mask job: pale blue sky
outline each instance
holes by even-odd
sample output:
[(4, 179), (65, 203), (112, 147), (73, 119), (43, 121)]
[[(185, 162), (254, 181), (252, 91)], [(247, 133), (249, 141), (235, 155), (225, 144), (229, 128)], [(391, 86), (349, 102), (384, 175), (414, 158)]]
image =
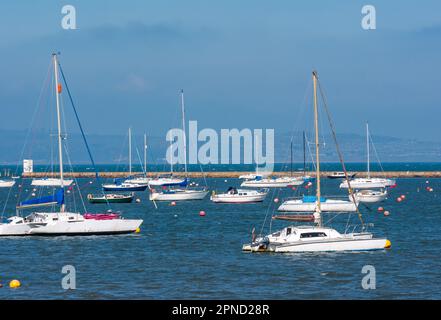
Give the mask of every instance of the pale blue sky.
[[(437, 1), (277, 1), (258, 0), (213, 1), (27, 1), (0, 3), (0, 101), (2, 116), (1, 129), (27, 128), (46, 74), (51, 52), (56, 50), (61, 52), (61, 59), (86, 129), (90, 133), (124, 133), (130, 124), (138, 134), (145, 130), (161, 136), (176, 120), (179, 88), (185, 88), (189, 119), (198, 120), (201, 127), (226, 128), (274, 128), (279, 131), (291, 131), (301, 107), (312, 69), (317, 69), (327, 93), (328, 100), (339, 132), (364, 134), (364, 121), (369, 120), (372, 132), (376, 134), (440, 141), (441, 61), (441, 4)], [(366, 4), (374, 4), (377, 11), (377, 30), (367, 31), (361, 28), (361, 7)], [(64, 4), (73, 4), (77, 10), (77, 30), (62, 30), (60, 23)]]

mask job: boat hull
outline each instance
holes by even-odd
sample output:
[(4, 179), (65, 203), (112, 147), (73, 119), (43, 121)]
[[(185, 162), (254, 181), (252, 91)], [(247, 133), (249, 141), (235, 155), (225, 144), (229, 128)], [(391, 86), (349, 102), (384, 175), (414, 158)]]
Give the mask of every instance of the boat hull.
[[(369, 194), (365, 194), (358, 192), (354, 194), (354, 195), (357, 201), (361, 202), (362, 203), (373, 203), (380, 202), (386, 200), (387, 196), (387, 193), (381, 193)], [(351, 200), (351, 195), (350, 198)]]
[[(355, 179), (351, 181), (350, 182), (351, 188), (354, 189), (369, 189), (382, 188), (389, 187), (395, 185), (395, 181), (390, 179), (365, 179), (361, 178), (359, 179)], [(348, 188), (348, 184), (347, 181), (343, 181), (340, 185), (340, 188)]]
[(133, 200), (133, 196), (128, 196), (130, 197), (116, 198), (88, 198), (88, 201), (93, 204), (104, 203), (131, 203)]
[[(336, 200), (328, 199), (324, 202), (321, 202), (320, 207), (322, 212), (356, 212), (356, 206), (352, 201)], [(278, 211), (283, 212), (314, 212), (317, 206), (317, 202), (304, 202), (301, 200), (288, 200), (283, 203), (279, 206)]]
[(236, 196), (238, 197), (222, 194), (217, 195), (211, 196), (210, 200), (215, 203), (252, 203), (261, 202), (265, 200), (266, 194), (250, 196)]
[(147, 185), (135, 186), (125, 186), (107, 185), (103, 185), (103, 190), (106, 191), (145, 191), (148, 186)]
[(249, 180), (251, 181), (246, 181), (242, 182), (241, 187), (265, 188), (281, 188), (291, 186), (298, 186), (303, 184), (305, 182), (302, 180), (280, 181), (263, 181)]
[[(34, 186), (61, 186), (61, 179), (52, 178), (49, 178), (45, 179), (36, 179), (32, 180), (31, 185)], [(73, 180), (71, 180), (63, 179), (63, 186), (70, 186), (73, 182)]]
[(13, 180), (11, 181), (0, 180), (0, 188), (3, 187), (5, 188), (14, 186), (16, 181)]
[(63, 221), (51, 224), (51, 223), (41, 226), (33, 228), (29, 231), (29, 235), (38, 236), (64, 236), (105, 235), (134, 233), (139, 228), (143, 221), (140, 219), (119, 219), (105, 220), (83, 219), (85, 220), (71, 222), (67, 221)]
[(175, 201), (196, 200), (201, 200), (205, 198), (205, 197), (208, 193), (208, 191), (194, 191), (190, 192), (186, 192), (166, 193), (158, 193), (156, 192), (150, 193), (150, 197), (149, 197), (151, 201)]
[(243, 246), (243, 251), (263, 251), (283, 253), (321, 252), (355, 251), (385, 250), (391, 245), (387, 239), (348, 239), (342, 238), (342, 239), (307, 242), (299, 241), (291, 243), (273, 243), (269, 244), (268, 248), (264, 250), (258, 247), (249, 244)]

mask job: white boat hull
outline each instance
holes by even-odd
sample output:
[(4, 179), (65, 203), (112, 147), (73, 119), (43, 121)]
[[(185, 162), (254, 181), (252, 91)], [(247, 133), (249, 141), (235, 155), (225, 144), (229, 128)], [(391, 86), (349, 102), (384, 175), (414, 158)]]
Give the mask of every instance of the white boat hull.
[(150, 193), (150, 197), (149, 197), (151, 201), (174, 201), (195, 200), (201, 200), (205, 198), (209, 191), (203, 190), (205, 191), (193, 190), (184, 190), (173, 193), (155, 192)]
[(335, 229), (329, 228), (301, 226), (299, 227), (290, 226), (265, 237), (257, 239), (254, 243), (243, 245), (243, 251), (260, 252), (278, 252), (283, 253), (306, 252), (326, 252), (349, 251), (359, 251), (380, 250), (392, 247), (390, 241), (384, 238), (375, 239), (372, 234), (367, 232), (359, 233), (340, 234)]
[(3, 223), (1, 224), (0, 225), (0, 236), (23, 236), (28, 235), (31, 228), (29, 224), (24, 223), (20, 224)]
[(156, 179), (152, 179), (148, 182), (149, 186), (154, 186), (173, 185), (177, 185), (185, 182), (185, 179), (179, 178), (160, 178)]
[(269, 251), (281, 253), (293, 253), (295, 252), (299, 253), (304, 252), (326, 252), (349, 251), (359, 251), (382, 250), (386, 248), (388, 239), (340, 239), (342, 240), (324, 241), (318, 241), (315, 243), (289, 243), (271, 244), (269, 250)]
[[(352, 189), (369, 189), (382, 188), (389, 187), (395, 185), (396, 181), (391, 179), (375, 178), (370, 179), (366, 178), (357, 178), (352, 180), (351, 179), (350, 184)], [(347, 181), (343, 181), (340, 185), (340, 188), (348, 188), (348, 184)]]
[(210, 198), (211, 201), (215, 203), (244, 203), (263, 202), (266, 197), (267, 193), (258, 193), (260, 194), (251, 195), (247, 195), (227, 194), (220, 194), (212, 195)]
[(242, 182), (241, 187), (267, 188), (279, 188), (291, 186), (298, 186), (303, 184), (305, 180), (301, 179), (263, 179), (261, 180), (249, 180)]
[(35, 235), (58, 236), (62, 235), (66, 236), (79, 235), (103, 235), (120, 234), (133, 233), (139, 228), (143, 221), (144, 220), (128, 219), (97, 220), (91, 219), (84, 219), (83, 221), (75, 222), (64, 221), (51, 224), (51, 222), (43, 226), (32, 228), (29, 232), (30, 235)]
[(12, 180), (8, 181), (9, 180), (0, 180), (0, 187), (10, 187), (14, 186), (16, 181)]
[[(356, 192), (354, 195), (356, 200), (363, 203), (374, 203), (384, 201), (387, 197), (387, 192), (375, 191), (370, 192), (366, 192), (360, 191), (362, 192)], [(349, 196), (349, 200), (353, 197)], [(370, 190), (365, 190), (368, 191)]]
[[(278, 211), (285, 212), (314, 212), (317, 206), (317, 202), (303, 202), (300, 198), (295, 200), (288, 200), (283, 203), (279, 206)], [(356, 212), (356, 206), (353, 202), (344, 200), (340, 200), (326, 199), (326, 202), (321, 202), (321, 212)]]
[[(61, 179), (53, 178), (45, 178), (43, 179), (33, 179), (31, 183), (32, 186), (61, 186)], [(72, 184), (73, 182), (73, 180), (69, 179), (63, 179), (63, 184), (64, 186), (68, 186)]]

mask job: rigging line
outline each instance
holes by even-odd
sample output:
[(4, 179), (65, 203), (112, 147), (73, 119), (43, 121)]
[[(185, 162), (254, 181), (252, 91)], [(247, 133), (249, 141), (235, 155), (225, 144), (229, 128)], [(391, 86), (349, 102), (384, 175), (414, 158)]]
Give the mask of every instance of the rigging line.
[(99, 175), (97, 170), (96, 167), (95, 162), (92, 155), (82, 126), (72, 97), (62, 68), (60, 63), (58, 62), (59, 69), (63, 79), (64, 85), (65, 83), (67, 93), (77, 121), (79, 128), (81, 132), (82, 136), (84, 142), (90, 159), (92, 163), (93, 169), (94, 167), (96, 177), (99, 182), (100, 180)]
[[(70, 155), (69, 148), (66, 142), (63, 145), (64, 147), (68, 165), (71, 169), (71, 171), (69, 172), (73, 173), (73, 167)], [(81, 191), (79, 187), (79, 183), (75, 176), (73, 176), (73, 180), (78, 191), (79, 196), (84, 210), (84, 212), (86, 212), (86, 208), (85, 204)], [(72, 196), (74, 204), (75, 212), (77, 207), (76, 203), (76, 199), (74, 194), (72, 194)], [(74, 189), (69, 186), (68, 190), (70, 189)]]
[(369, 133), (369, 139), (371, 143), (373, 149), (378, 163), (382, 172), (384, 173), (384, 170), (382, 164), (380, 160), (374, 143), (371, 135)]
[[(32, 115), (30, 125), (26, 133), (25, 137), (25, 141), (22, 148), (19, 159), (23, 159), (29, 137), (32, 130), (34, 126), (38, 112), (42, 106), (43, 93), (47, 87), (50, 76), (50, 72), (52, 67), (52, 63), (49, 63), (45, 79), (44, 78), (43, 84), (40, 90), (38, 99), (37, 100), (37, 105)], [(3, 219), (6, 208), (8, 202), (13, 188), (9, 188), (7, 196), (2, 210), (1, 219)], [(16, 206), (19, 204), (19, 200), (23, 189), (23, 178), (21, 181), (19, 189), (19, 193), (17, 197)], [(19, 162), (17, 162), (15, 173), (16, 177), (18, 174)]]
[[(88, 143), (77, 111), (66, 79), (62, 68), (60, 62), (58, 62), (59, 69), (63, 80), (64, 85), (65, 84), (69, 99), (75, 115), (76, 120), (78, 125), (84, 142), (91, 162), (94, 170), (95, 171), (95, 175), (99, 185), (101, 186), (101, 192), (104, 196), (105, 195), (104, 191), (102, 187), (102, 182), (97, 170), (97, 168), (94, 160)], [(106, 201), (109, 208), (110, 210), (110, 204)], [(83, 204), (84, 206), (84, 201)]]
[(318, 85), (321, 97), (322, 97), (323, 104), (328, 120), (331, 130), (333, 139), (336, 146), (337, 153), (344, 172), (346, 181), (347, 181), (348, 187), (348, 191), (356, 207), (356, 211), (360, 220), (363, 230), (364, 228), (364, 223), (361, 212), (360, 211), (357, 204), (354, 193), (350, 184), (350, 181), (343, 158), (337, 139), (333, 122), (328, 108), (327, 103), (326, 97), (322, 89), (320, 81), (318, 81)]

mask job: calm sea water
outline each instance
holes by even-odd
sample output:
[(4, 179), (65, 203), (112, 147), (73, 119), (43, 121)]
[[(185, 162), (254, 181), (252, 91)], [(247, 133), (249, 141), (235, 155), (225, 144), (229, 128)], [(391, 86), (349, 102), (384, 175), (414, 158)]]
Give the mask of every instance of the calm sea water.
[[(252, 254), (241, 252), (241, 245), (250, 240), (250, 233), (253, 226), (259, 231), (266, 217), (275, 211), (274, 197), (282, 198), (294, 194), (291, 189), (274, 190), (264, 203), (239, 205), (213, 204), (209, 199), (193, 202), (182, 202), (174, 206), (159, 202), (157, 210), (149, 200), (147, 192), (136, 194), (142, 203), (112, 205), (113, 210), (122, 210), (125, 217), (144, 218), (141, 234), (117, 236), (65, 237), (51, 238), (0, 238), (0, 281), (5, 287), (0, 288), (0, 299), (120, 299), (124, 298), (135, 299), (441, 299), (441, 231), (441, 207), (440, 200), (441, 180), (429, 179), (429, 185), (434, 188), (434, 192), (425, 191), (426, 179), (399, 179), (397, 188), (391, 190), (390, 198), (382, 205), (392, 213), (388, 218), (376, 212), (378, 205), (361, 208), (366, 220), (376, 226), (372, 229), (377, 235), (389, 237), (393, 249), (366, 253), (276, 254)], [(10, 189), (0, 189), (0, 204), (6, 215), (14, 213), (19, 184), (23, 183), (23, 195), (31, 193), (28, 180), (19, 182), (11, 190), (8, 203), (4, 204)], [(76, 269), (76, 290), (63, 290), (61, 286), (63, 265), (73, 265)], [(376, 290), (363, 290), (361, 284), (364, 275), (360, 272), (365, 264), (376, 267)], [(209, 188), (220, 190), (239, 185), (238, 179), (208, 179)], [(324, 180), (325, 194), (340, 194), (337, 181)], [(97, 183), (89, 184), (89, 180), (81, 179), (77, 182), (84, 195), (96, 189)], [(341, 215), (333, 220), (332, 226), (343, 231), (348, 215)], [(81, 207), (79, 197), (70, 193), (67, 200), (70, 207)], [(6, 286), (10, 279), (19, 279), (23, 287), (13, 290)], [(106, 211), (106, 205), (87, 205), (88, 212)], [(399, 204), (394, 199), (403, 193), (408, 198)], [(273, 230), (283, 227), (285, 223), (278, 221), (272, 225)], [(207, 212), (205, 217), (198, 216), (201, 209)], [(308, 192), (303, 187), (295, 192)], [(355, 215), (350, 221), (356, 222)]]

